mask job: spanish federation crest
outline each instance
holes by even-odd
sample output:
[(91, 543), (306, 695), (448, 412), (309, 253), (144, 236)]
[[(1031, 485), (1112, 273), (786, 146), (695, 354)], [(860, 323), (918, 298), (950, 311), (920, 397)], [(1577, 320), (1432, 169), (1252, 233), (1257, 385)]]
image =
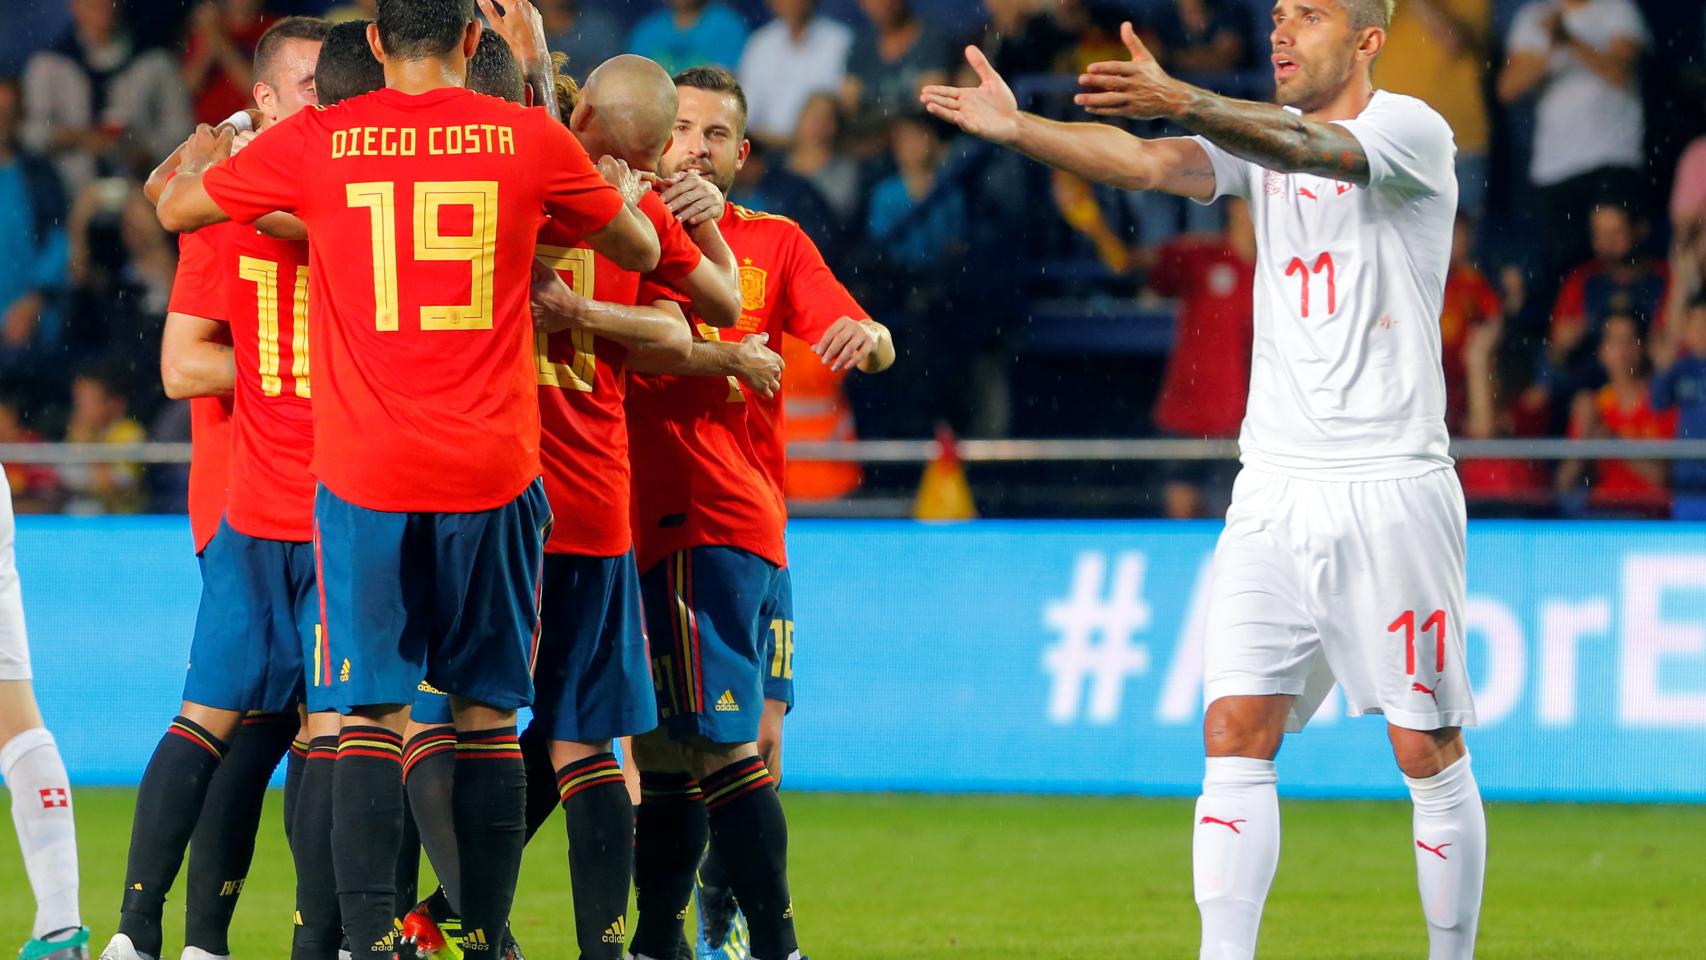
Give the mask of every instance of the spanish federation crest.
[(743, 310), (748, 311), (760, 310), (765, 306), (767, 273), (764, 269), (752, 266), (750, 259), (745, 259), (739, 270), (739, 283)]

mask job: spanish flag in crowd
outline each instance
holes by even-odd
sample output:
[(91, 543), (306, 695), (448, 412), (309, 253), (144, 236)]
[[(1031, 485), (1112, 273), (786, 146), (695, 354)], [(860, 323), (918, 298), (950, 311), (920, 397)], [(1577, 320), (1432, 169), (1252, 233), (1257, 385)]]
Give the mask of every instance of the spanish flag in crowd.
[(961, 461), (958, 454), (956, 440), (950, 428), (943, 424), (937, 431), (938, 454), (935, 460), (926, 466), (915, 500), (914, 519), (929, 521), (951, 521), (976, 519), (977, 512), (971, 490)]

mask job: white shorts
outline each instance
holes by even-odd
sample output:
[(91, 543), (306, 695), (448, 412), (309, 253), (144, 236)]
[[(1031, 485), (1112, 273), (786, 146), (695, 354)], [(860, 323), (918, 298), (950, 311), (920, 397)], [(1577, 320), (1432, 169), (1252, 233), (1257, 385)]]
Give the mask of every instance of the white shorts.
[(19, 579), (15, 562), (15, 520), (9, 483), (0, 476), (0, 680), (28, 680), (32, 677)]
[(1296, 697), (1286, 729), (1301, 730), (1337, 681), (1343, 690), (1350, 715), (1383, 714), (1393, 725), (1418, 730), (1475, 725), (1476, 715), (1464, 661), (1465, 503), (1455, 471), (1443, 468), (1414, 478), (1367, 481), (1307, 480), (1244, 468), (1237, 479), (1225, 527), (1216, 548), (1204, 654), (1204, 706), (1224, 696), (1289, 694)]

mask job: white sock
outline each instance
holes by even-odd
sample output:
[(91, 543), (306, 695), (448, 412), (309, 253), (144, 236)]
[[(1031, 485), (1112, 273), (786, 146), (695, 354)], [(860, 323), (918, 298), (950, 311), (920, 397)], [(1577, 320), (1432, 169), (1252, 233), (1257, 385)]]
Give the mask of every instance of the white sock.
[(1274, 761), (1240, 757), (1208, 757), (1202, 793), (1196, 806), (1193, 851), (1195, 897), (1201, 915), (1202, 937), (1200, 960), (1249, 960), (1254, 956), (1261, 915), (1277, 867), (1280, 845), (1280, 826)]
[(1419, 891), (1429, 934), (1430, 960), (1468, 960), (1473, 957), (1481, 904), (1486, 856), (1486, 827), (1482, 800), (1471, 769), (1470, 757), (1466, 755), (1436, 775), (1425, 779), (1406, 778), (1414, 804), (1413, 829)]
[(31, 728), (0, 747), (0, 773), (12, 795), (12, 815), (37, 907), (32, 937), (38, 937), (68, 927), (81, 927), (78, 898), (79, 882), (75, 828), (68, 778), (52, 734), (43, 728)]

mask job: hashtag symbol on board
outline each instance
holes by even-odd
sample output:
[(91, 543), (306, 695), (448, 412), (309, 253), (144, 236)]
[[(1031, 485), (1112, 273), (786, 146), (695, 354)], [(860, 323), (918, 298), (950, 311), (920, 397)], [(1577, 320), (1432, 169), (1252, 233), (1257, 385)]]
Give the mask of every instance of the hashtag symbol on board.
[(1111, 574), (1108, 555), (1098, 551), (1085, 551), (1078, 556), (1068, 597), (1051, 601), (1044, 610), (1043, 623), (1055, 636), (1057, 641), (1043, 652), (1043, 668), (1050, 676), (1049, 719), (1058, 725), (1076, 722), (1082, 713), (1092, 725), (1110, 725), (1118, 718), (1127, 678), (1146, 674), (1150, 666), (1149, 647), (1134, 640), (1151, 625), (1152, 614), (1142, 592), (1148, 558), (1137, 551), (1120, 552), (1113, 560)]

